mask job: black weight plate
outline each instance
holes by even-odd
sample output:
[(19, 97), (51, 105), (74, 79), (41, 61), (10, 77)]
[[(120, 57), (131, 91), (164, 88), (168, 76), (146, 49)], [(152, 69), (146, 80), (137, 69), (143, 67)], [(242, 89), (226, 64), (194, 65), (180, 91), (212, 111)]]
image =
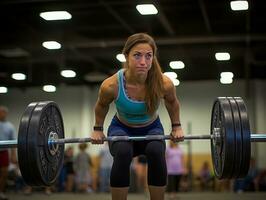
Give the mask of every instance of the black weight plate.
[(211, 140), (211, 145), (212, 159), (214, 168), (215, 176), (219, 179), (227, 178), (231, 176), (232, 168), (233, 168), (232, 164), (234, 160), (234, 147), (235, 143), (234, 132), (234, 126), (232, 122), (232, 113), (230, 105), (228, 101), (225, 97), (220, 97), (215, 100), (212, 110), (211, 125), (211, 134), (213, 134), (215, 128), (220, 129), (220, 143), (214, 143), (214, 140)]
[(29, 126), (28, 132), (28, 136), (27, 145), (28, 151), (29, 165), (31, 165), (31, 176), (33, 177), (28, 184), (34, 186), (51, 186), (56, 180), (58, 176), (61, 169), (63, 163), (64, 149), (64, 145), (60, 145), (57, 151), (53, 154), (49, 151), (48, 142), (49, 134), (52, 132), (57, 133), (58, 138), (64, 138), (64, 130), (62, 117), (59, 108), (55, 102), (39, 102), (33, 111)]
[(28, 152), (27, 148), (28, 142), (27, 144), (28, 138), (28, 134), (29, 122), (32, 116), (32, 113), (34, 109), (37, 105), (38, 104), (37, 102), (33, 102), (28, 105), (21, 118), (20, 121), (18, 133), (18, 147), (17, 145), (18, 151), (17, 149), (18, 155), (18, 161), (20, 170), (23, 178), (26, 183), (28, 183), (32, 182), (32, 176), (30, 176), (32, 171), (31, 170), (31, 166), (29, 165)]
[(231, 164), (235, 167), (233, 167), (233, 170), (230, 177), (228, 178), (238, 178), (240, 170), (241, 170), (242, 154), (243, 153), (242, 146), (242, 135), (241, 126), (240, 115), (237, 103), (233, 97), (227, 97), (227, 98), (229, 101), (231, 107), (233, 119), (234, 128), (235, 140), (235, 152), (234, 163)]
[(234, 98), (237, 103), (240, 115), (241, 124), (242, 132), (242, 156), (241, 169), (239, 174), (239, 178), (242, 178), (246, 176), (248, 172), (250, 164), (251, 150), (250, 127), (248, 115), (246, 106), (242, 98), (240, 97), (236, 97)]

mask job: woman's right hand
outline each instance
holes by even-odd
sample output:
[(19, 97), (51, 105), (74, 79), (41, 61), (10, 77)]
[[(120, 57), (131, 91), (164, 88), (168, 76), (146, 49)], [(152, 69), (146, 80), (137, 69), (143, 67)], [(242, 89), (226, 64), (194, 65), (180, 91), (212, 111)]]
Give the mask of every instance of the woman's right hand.
[(104, 135), (103, 131), (93, 131), (91, 135), (91, 143), (94, 144), (103, 144), (104, 142), (105, 135)]

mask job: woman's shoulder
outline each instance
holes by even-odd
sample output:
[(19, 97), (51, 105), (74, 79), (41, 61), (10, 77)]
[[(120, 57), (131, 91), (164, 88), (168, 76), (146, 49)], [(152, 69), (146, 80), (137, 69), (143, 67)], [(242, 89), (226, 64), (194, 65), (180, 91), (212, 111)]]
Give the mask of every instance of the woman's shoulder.
[(117, 85), (118, 81), (117, 82), (118, 77), (118, 73), (116, 73), (112, 75), (107, 78), (103, 81), (101, 85), (107, 87), (105, 86), (110, 86)]
[(115, 96), (117, 95), (118, 87), (117, 73), (116, 73), (112, 75), (103, 81), (100, 87), (101, 93), (102, 91), (104, 95), (105, 94), (109, 96)]
[(162, 75), (163, 79), (163, 89), (165, 93), (166, 91), (166, 93), (174, 89), (175, 88), (173, 83), (171, 79), (165, 75), (164, 74)]

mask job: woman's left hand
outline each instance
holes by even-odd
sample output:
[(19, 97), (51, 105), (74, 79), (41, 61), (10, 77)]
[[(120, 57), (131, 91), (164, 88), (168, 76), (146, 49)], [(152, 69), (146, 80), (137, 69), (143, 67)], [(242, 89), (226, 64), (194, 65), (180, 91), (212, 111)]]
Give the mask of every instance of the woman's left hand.
[(179, 127), (173, 127), (172, 130), (171, 135), (171, 139), (173, 142), (177, 142), (185, 140), (184, 139), (184, 134), (181, 126), (177, 126)]

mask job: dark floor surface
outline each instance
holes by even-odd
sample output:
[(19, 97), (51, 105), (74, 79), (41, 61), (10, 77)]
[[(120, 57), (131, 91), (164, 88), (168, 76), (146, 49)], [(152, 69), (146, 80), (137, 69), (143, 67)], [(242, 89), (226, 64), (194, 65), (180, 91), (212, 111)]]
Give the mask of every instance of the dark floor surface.
[[(30, 195), (25, 195), (22, 193), (7, 193), (9, 200), (65, 200), (111, 200), (111, 195), (108, 193), (104, 194), (100, 193), (85, 194), (71, 193), (52, 193), (51, 195), (47, 195), (41, 192), (37, 192)], [(266, 193), (242, 193), (238, 194), (230, 192), (224, 193), (220, 193), (202, 192), (200, 193), (192, 192), (190, 193), (179, 193), (177, 198), (174, 199), (177, 200), (265, 200), (266, 198)], [(150, 196), (143, 194), (136, 194), (130, 193), (128, 196), (128, 200), (148, 200)], [(170, 199), (166, 193), (165, 198), (165, 200), (166, 200)]]

